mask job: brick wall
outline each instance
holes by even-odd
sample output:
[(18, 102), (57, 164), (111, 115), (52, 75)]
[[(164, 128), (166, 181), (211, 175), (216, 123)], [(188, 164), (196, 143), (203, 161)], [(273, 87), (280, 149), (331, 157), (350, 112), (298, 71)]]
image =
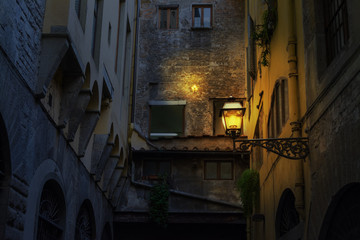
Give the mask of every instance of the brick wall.
[[(186, 100), (185, 115), (185, 135), (212, 135), (213, 131), (211, 98), (241, 97), (245, 97), (245, 76), (244, 29), (244, 1), (229, 0), (225, 1), (185, 1), (145, 0), (141, 1), (140, 17), (138, 66), (137, 67), (138, 75), (136, 92), (135, 123), (140, 126), (144, 135), (148, 135), (149, 115), (148, 100)], [(212, 4), (213, 10), (213, 22), (212, 29), (196, 30), (192, 29), (192, 4), (205, 3)], [(174, 30), (163, 30), (158, 27), (159, 4), (164, 5), (172, 3), (179, 4), (179, 28)], [(192, 92), (191, 87), (195, 84), (199, 87), (197, 92)], [(199, 127), (199, 123), (205, 125)]]

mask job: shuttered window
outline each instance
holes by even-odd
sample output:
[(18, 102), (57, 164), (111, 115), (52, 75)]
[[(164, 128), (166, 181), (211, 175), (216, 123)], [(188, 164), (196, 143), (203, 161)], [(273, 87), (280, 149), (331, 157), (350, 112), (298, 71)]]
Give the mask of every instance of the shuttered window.
[(185, 105), (150, 105), (150, 138), (165, 137), (170, 137), (181, 136), (184, 131), (184, 113)]

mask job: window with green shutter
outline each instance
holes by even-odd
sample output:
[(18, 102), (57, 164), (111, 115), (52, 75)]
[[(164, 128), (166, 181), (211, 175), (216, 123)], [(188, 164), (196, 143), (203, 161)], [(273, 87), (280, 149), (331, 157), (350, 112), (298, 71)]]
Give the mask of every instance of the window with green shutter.
[(179, 136), (183, 135), (184, 131), (184, 113), (185, 105), (181, 104), (172, 104), (170, 100), (169, 102), (164, 101), (165, 104), (158, 104), (150, 105), (150, 138), (165, 137), (172, 137)]

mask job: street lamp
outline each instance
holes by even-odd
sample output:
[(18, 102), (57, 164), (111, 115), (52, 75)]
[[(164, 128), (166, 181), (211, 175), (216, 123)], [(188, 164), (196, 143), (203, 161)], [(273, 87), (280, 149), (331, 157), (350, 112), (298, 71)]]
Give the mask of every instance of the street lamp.
[(268, 150), (276, 154), (289, 159), (305, 159), (309, 152), (308, 143), (308, 138), (280, 138), (258, 139), (238, 139), (242, 133), (243, 123), (243, 118), (246, 108), (242, 107), (240, 103), (233, 101), (225, 102), (222, 109), (220, 111), (226, 135), (229, 135), (233, 140), (233, 150), (236, 151), (236, 143), (239, 143), (239, 147), (240, 151), (249, 151), (251, 147), (259, 146)]
[(242, 107), (240, 103), (238, 102), (225, 102), (220, 112), (221, 112), (222, 120), (225, 131), (226, 134), (229, 135), (234, 138), (240, 136), (243, 125), (243, 117), (246, 108)]

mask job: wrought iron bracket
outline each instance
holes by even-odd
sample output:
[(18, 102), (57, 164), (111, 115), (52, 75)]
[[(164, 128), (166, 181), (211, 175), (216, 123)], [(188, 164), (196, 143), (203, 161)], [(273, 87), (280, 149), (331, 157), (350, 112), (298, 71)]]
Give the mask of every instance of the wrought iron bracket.
[[(259, 146), (267, 150), (285, 158), (297, 160), (301, 159), (305, 159), (309, 153), (308, 138), (272, 138), (268, 139), (254, 139), (244, 140), (234, 139), (234, 150), (246, 151), (250, 151), (251, 147)], [(240, 147), (236, 147), (236, 143), (238, 143)]]

